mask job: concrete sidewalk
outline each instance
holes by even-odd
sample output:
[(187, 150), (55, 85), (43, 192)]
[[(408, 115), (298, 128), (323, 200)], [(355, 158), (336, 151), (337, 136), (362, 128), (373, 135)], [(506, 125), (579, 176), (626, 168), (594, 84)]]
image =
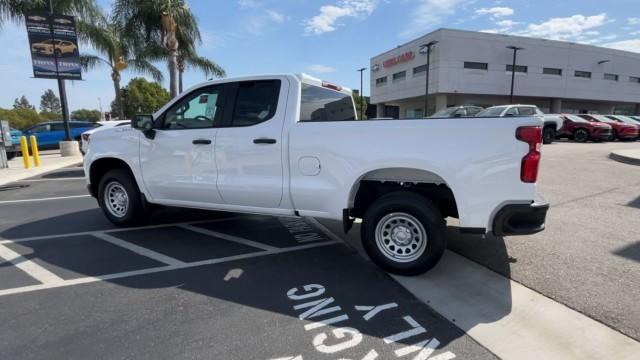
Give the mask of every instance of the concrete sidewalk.
[(9, 161), (9, 168), (4, 169), (0, 169), (0, 186), (16, 181), (21, 180), (55, 170), (69, 166), (82, 163), (83, 156), (62, 157), (58, 151), (53, 152), (45, 152), (40, 154), (41, 165), (38, 167), (33, 166), (33, 158), (31, 158), (31, 168), (27, 169), (24, 168), (23, 159), (22, 157), (17, 157)]
[(610, 153), (610, 158), (615, 160), (621, 162), (634, 165), (640, 165), (640, 147), (637, 149), (633, 149), (615, 150)]

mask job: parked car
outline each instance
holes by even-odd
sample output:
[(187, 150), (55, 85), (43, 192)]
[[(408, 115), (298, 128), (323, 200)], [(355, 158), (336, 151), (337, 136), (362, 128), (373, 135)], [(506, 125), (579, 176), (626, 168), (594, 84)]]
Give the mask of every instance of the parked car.
[(530, 105), (516, 104), (514, 105), (506, 105), (490, 107), (480, 112), (475, 116), (482, 117), (503, 117), (526, 116), (536, 116), (541, 118), (544, 122), (543, 133), (543, 144), (551, 144), (555, 138), (557, 133), (562, 127), (563, 121), (560, 115), (552, 114), (544, 114), (536, 105)]
[[(63, 121), (51, 121), (38, 124), (29, 128), (24, 131), (24, 135), (28, 136), (32, 135), (36, 136), (39, 150), (48, 149), (54, 149), (59, 147), (59, 142), (64, 140), (65, 135)], [(98, 123), (86, 121), (70, 121), (69, 124), (71, 138), (77, 141), (81, 141), (81, 134), (86, 131), (99, 126)]]
[(608, 140), (613, 141), (617, 139), (622, 140), (632, 140), (637, 138), (639, 131), (639, 127), (635, 125), (626, 123), (611, 119), (603, 115), (595, 114), (579, 114), (578, 116), (591, 121), (595, 121), (608, 124), (612, 127), (612, 132)]
[(612, 127), (608, 124), (596, 121), (591, 121), (574, 114), (562, 114), (563, 122), (563, 127), (556, 137), (561, 138), (565, 137), (578, 142), (585, 142), (590, 140), (595, 141), (605, 141), (610, 138), (612, 131)]
[(640, 116), (634, 115), (630, 116), (627, 116), (630, 118), (634, 120), (640, 124)]
[(470, 117), (475, 116), (485, 108), (474, 106), (456, 106), (454, 107), (449, 107), (445, 109), (438, 111), (428, 118), (449, 118), (466, 117)]
[(129, 126), (131, 122), (130, 120), (112, 120), (110, 121), (98, 121), (97, 123), (99, 126), (89, 130), (81, 134), (81, 145), (80, 149), (83, 156), (87, 152), (91, 135), (96, 132), (105, 129), (118, 126)]
[(508, 121), (498, 118), (431, 119), (357, 121), (351, 90), (304, 75), (267, 75), (213, 81), (195, 86), (172, 100), (152, 115), (140, 115), (132, 119), (132, 127), (115, 127), (94, 133), (84, 161), (88, 190), (96, 198), (106, 217), (116, 225), (125, 226), (141, 221), (147, 210), (146, 203), (223, 211), (259, 213), (278, 216), (310, 216), (342, 221), (347, 232), (356, 218), (362, 218), (361, 235), (364, 248), (375, 263), (391, 272), (409, 275), (422, 273), (436, 265), (446, 248), (446, 216), (457, 217), (462, 231), (477, 234), (493, 233), (498, 236), (532, 234), (543, 230), (548, 204), (537, 195), (536, 188), (542, 137), (542, 121), (538, 117), (522, 116)]
[[(638, 126), (640, 130), (640, 120), (636, 120), (629, 116), (621, 115), (604, 115), (610, 119), (615, 120), (620, 122), (637, 126)], [(640, 132), (639, 130), (639, 136), (635, 139), (640, 139)]]
[(22, 131), (12, 128), (10, 128), (10, 133), (12, 144), (12, 145), (5, 148), (8, 161), (19, 155), (21, 150), (20, 149), (20, 139), (22, 135)]

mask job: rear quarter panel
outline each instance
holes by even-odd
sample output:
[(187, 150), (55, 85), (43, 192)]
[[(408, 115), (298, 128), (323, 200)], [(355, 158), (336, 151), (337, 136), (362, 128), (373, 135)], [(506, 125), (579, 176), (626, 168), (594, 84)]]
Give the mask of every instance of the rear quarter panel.
[[(289, 137), (291, 179), (290, 190), (295, 207), (301, 214), (305, 215), (342, 219), (342, 209), (350, 206), (349, 202), (355, 185), (364, 175), (373, 170), (385, 168), (405, 168), (426, 170), (440, 176), (453, 192), (458, 206), (461, 226), (490, 228), (490, 220), (497, 207), (506, 203), (531, 203), (535, 195), (535, 184), (521, 183), (520, 178), (521, 159), (528, 151), (528, 145), (514, 138), (518, 126), (542, 126), (542, 120), (534, 117), (515, 117), (511, 118), (474, 118), (350, 121), (340, 122), (302, 122), (292, 126)], [(300, 158), (316, 157), (322, 166), (319, 174), (314, 176), (303, 175)]]

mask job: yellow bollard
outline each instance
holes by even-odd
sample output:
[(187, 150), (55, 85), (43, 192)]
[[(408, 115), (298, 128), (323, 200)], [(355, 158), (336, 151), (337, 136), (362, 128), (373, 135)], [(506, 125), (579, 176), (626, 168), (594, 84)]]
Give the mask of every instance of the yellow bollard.
[(37, 142), (36, 136), (32, 135), (30, 137), (31, 152), (32, 150), (33, 159), (35, 167), (39, 167), (40, 165), (40, 160)]
[(29, 148), (28, 147), (27, 140), (26, 136), (21, 136), (20, 141), (21, 150), (23, 158), (24, 164), (25, 169), (29, 169), (31, 165), (30, 164)]

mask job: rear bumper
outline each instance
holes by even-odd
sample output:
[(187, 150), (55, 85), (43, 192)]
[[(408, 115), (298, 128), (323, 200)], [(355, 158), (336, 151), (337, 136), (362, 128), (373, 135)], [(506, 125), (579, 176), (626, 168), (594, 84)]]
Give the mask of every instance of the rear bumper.
[(535, 200), (530, 204), (508, 204), (503, 206), (496, 214), (494, 218), (492, 231), (494, 235), (499, 236), (526, 235), (537, 233), (545, 229), (545, 225), (546, 215), (550, 204), (539, 195), (537, 195)]

